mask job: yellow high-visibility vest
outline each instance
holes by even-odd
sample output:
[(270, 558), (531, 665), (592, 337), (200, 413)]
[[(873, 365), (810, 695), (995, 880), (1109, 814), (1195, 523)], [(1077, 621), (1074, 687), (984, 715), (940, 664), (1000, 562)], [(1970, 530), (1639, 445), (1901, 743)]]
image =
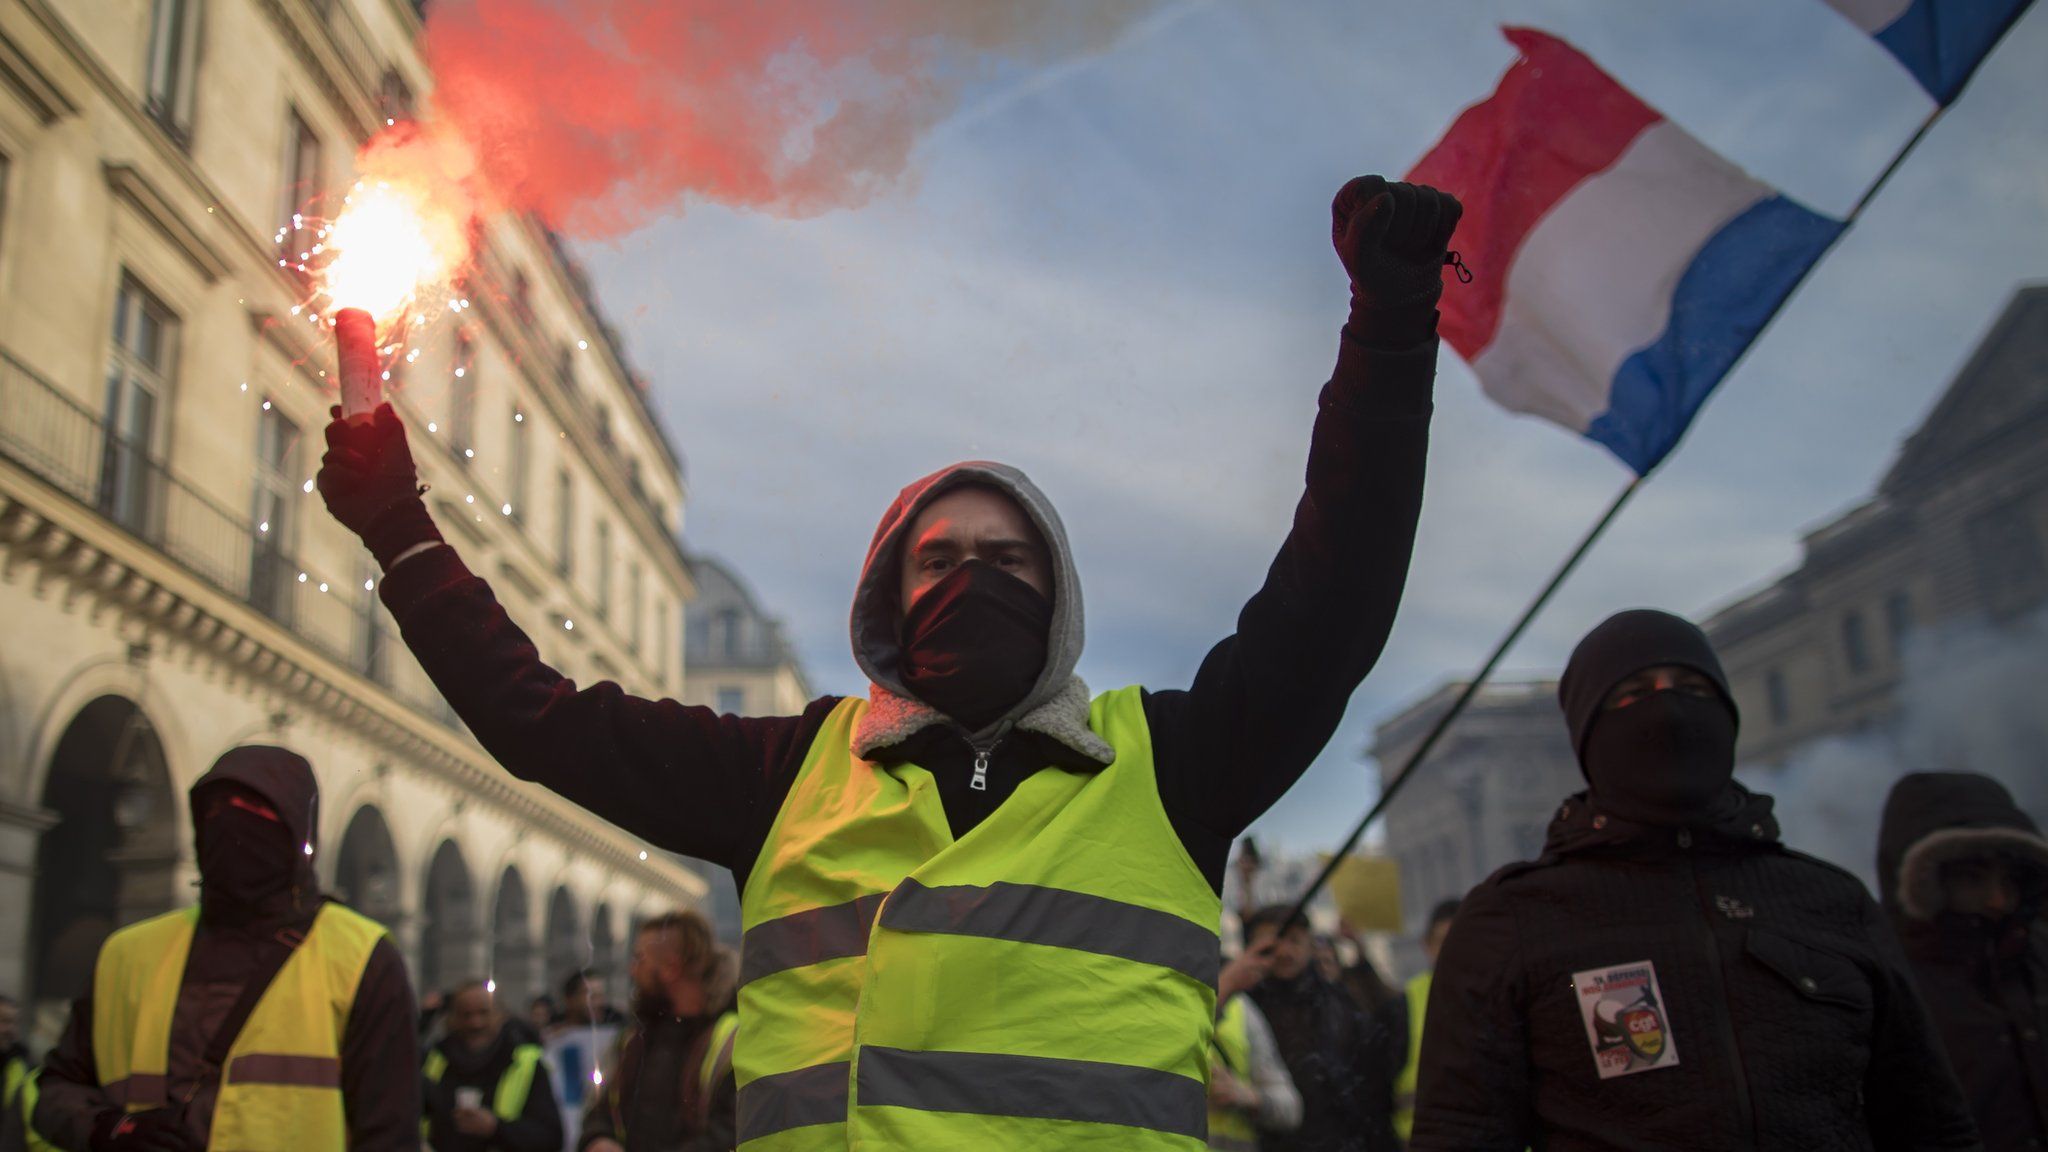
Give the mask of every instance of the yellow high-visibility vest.
[[(209, 1149), (280, 1148), (300, 1152), (342, 1152), (348, 1140), (341, 1085), (340, 1047), (362, 974), (385, 928), (350, 909), (330, 901), (321, 908), (305, 938), (277, 972), (229, 1050), (210, 1128)], [(168, 1105), (166, 1076), (173, 1014), (198, 916), (197, 907), (167, 913), (117, 931), (103, 945), (94, 975), (93, 1047), (99, 1084), (111, 1104), (134, 1113)]]
[(829, 715), (785, 799), (746, 884), (736, 1074), (742, 1152), (983, 1148), (1135, 1152), (1190, 1152), (1205, 1147), (1207, 1071), (1219, 966), (1220, 899), (1180, 842), (1160, 801), (1139, 689), (1129, 687), (1095, 699), (1089, 726), (1115, 750), (1115, 761), (1097, 773), (1041, 768), (966, 836), (953, 839), (932, 773), (917, 765), (881, 766), (855, 758), (850, 743), (867, 701), (845, 700)]
[(1412, 1132), (1417, 1091), (1419, 1058), (1427, 1005), (1433, 974), (1427, 971), (1409, 980), (1406, 986), (1409, 1033), (1406, 1060), (1394, 1084), (1395, 1110), (1393, 1121), (1396, 1134), (1405, 1145)]
[(27, 1074), (18, 1089), (17, 1096), (20, 1108), (16, 1116), (21, 1124), (24, 1137), (23, 1146), (26, 1152), (60, 1152), (43, 1137), (33, 1124), (35, 1110), (39, 1097), (38, 1081), (41, 1069), (37, 1068)]
[(714, 1088), (727, 1045), (735, 1040), (739, 1019), (737, 1012), (729, 1011), (722, 1014), (713, 1022), (704, 1055), (697, 1072), (700, 1094), (708, 1100)]
[[(1239, 994), (1227, 1001), (1218, 1020), (1214, 1040), (1215, 1053), (1222, 1065), (1240, 1080), (1248, 1084), (1252, 1082), (1249, 1037), (1244, 995)], [(1257, 1129), (1248, 1116), (1240, 1110), (1212, 1107), (1208, 1115), (1210, 1149), (1229, 1149), (1233, 1152), (1256, 1152), (1259, 1146)]]
[[(494, 1088), (491, 1111), (502, 1122), (517, 1121), (523, 1113), (544, 1054), (542, 1046), (534, 1044), (521, 1044), (514, 1047), (509, 1065), (501, 1074)], [(423, 1062), (423, 1075), (429, 1083), (438, 1084), (445, 1074), (448, 1064), (446, 1056), (438, 1047), (429, 1051)], [(428, 1132), (428, 1120), (421, 1119), (421, 1133), (424, 1140)]]

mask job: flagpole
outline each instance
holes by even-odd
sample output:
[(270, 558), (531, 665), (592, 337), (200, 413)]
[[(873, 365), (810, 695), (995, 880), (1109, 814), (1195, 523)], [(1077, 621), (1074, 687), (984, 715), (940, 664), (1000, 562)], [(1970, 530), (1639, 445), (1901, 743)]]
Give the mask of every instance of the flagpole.
[[(1401, 769), (1297, 901), (1280, 927), (1282, 931), (1303, 918), (1310, 903), (1431, 750), (1476, 695), (1501, 660), (1646, 479), (1644, 474), (1633, 478), (1525, 611), (1453, 702), (1402, 764)], [(1963, 93), (1959, 90), (1949, 102), (1939, 102), (1843, 217), (1843, 227), (1801, 272), (1765, 325), (1766, 329), (1814, 270), (1842, 239), (1864, 211)], [(1731, 376), (1764, 335), (1761, 328), (1723, 378)], [(2018, 12), (1984, 53), (1987, 58), (2018, 19)]]
[(1385, 785), (1374, 805), (1355, 826), (1337, 852), (1333, 854), (1281, 924), (1281, 931), (1304, 917), (1307, 906), (1360, 840), (1370, 824), (1376, 820), (1480, 689), (1498, 665), (1643, 484), (1646, 476), (1636, 475), (1619, 492), (1603, 514), (1534, 599), (1414, 750), (1404, 759), (1400, 771)]

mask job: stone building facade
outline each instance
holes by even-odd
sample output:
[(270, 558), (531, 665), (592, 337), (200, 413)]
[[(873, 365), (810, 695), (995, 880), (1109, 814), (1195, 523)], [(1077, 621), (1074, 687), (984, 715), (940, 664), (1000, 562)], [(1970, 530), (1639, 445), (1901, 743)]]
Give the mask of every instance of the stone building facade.
[[(525, 996), (579, 964), (621, 970), (635, 921), (703, 898), (700, 877), (553, 795), (508, 778), (453, 718), (398, 640), (374, 593), (378, 572), (311, 491), (329, 404), (330, 341), (295, 309), (306, 288), (279, 267), (278, 237), (310, 195), (347, 186), (357, 146), (429, 91), (414, 6), (391, 0), (0, 0), (0, 637), (0, 988), (53, 1014), (83, 989), (98, 942), (114, 927), (194, 898), (186, 789), (223, 750), (255, 741), (289, 746), (314, 763), (322, 789), (317, 860), (330, 889), (391, 926), (422, 988), (488, 972), (509, 997)], [(682, 683), (680, 631), (693, 583), (676, 543), (683, 501), (680, 465), (573, 260), (531, 220), (498, 218), (484, 227), (476, 269), (460, 286), (470, 303), (422, 332), (395, 388), (439, 523), (556, 665), (580, 680), (615, 679), (634, 691), (675, 695)]]
[[(1419, 939), (1431, 910), (1444, 899), (1458, 898), (1502, 865), (1539, 856), (1549, 822), (1564, 797), (1584, 787), (1559, 706), (1554, 678), (1488, 682), (1419, 767), (1419, 774), (1394, 797), (1383, 816), (1384, 852), (1398, 862), (1406, 933), (1394, 945), (1394, 960), (1403, 976), (1420, 969)], [(1392, 786), (1402, 765), (1466, 685), (1453, 680), (1378, 725), (1369, 755), (1380, 768), (1382, 788)]]
[(1914, 637), (1949, 626), (1966, 625), (2016, 636), (2048, 606), (2048, 283), (2020, 288), (1900, 453), (1870, 500), (1806, 535), (1798, 569), (1712, 615), (1704, 624), (1726, 668), (1744, 719), (1739, 754), (1744, 763), (1771, 767), (1821, 737), (1884, 731), (1900, 719), (1902, 678)]
[(758, 716), (796, 715), (813, 697), (799, 661), (784, 634), (781, 622), (768, 614), (747, 585), (730, 566), (700, 554), (691, 559), (698, 593), (688, 606), (684, 663), (688, 670), (682, 694), (683, 703), (707, 706), (725, 714)]

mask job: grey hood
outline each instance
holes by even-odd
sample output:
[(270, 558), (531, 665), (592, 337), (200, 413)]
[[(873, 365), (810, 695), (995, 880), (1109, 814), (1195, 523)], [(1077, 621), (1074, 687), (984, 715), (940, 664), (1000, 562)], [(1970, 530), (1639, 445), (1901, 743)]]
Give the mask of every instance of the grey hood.
[(982, 485), (1008, 494), (1027, 514), (1045, 541), (1053, 581), (1052, 610), (1046, 662), (1028, 695), (989, 727), (968, 735), (978, 742), (999, 736), (1013, 727), (1040, 732), (1103, 765), (1114, 758), (1109, 745), (1087, 727), (1088, 689), (1074, 673), (1082, 651), (1084, 634), (1081, 588), (1066, 531), (1050, 501), (1020, 470), (998, 463), (971, 460), (946, 467), (905, 487), (882, 517), (870, 545), (852, 606), (850, 629), (854, 658), (871, 683), (869, 709), (854, 736), (855, 751), (862, 756), (896, 744), (925, 728), (953, 722), (909, 693), (901, 679), (900, 605), (900, 559), (905, 537), (919, 514), (936, 498), (963, 485)]

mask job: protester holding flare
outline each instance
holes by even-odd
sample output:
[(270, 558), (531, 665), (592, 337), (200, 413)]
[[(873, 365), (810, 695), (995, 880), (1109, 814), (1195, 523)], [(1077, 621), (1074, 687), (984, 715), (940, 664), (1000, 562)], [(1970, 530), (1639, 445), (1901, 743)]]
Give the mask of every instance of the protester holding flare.
[(1091, 693), (1075, 675), (1084, 623), (1076, 563), (1053, 504), (1017, 469), (980, 461), (948, 467), (907, 487), (877, 528), (853, 602), (852, 648), (873, 684), (866, 698), (821, 698), (796, 717), (744, 718), (629, 696), (609, 681), (582, 688), (555, 673), (441, 536), (423, 505), (403, 426), (387, 405), (370, 421), (331, 423), (319, 486), (333, 515), (360, 535), (387, 573), (379, 589), (413, 651), (462, 719), (502, 764), (660, 846), (730, 866), (742, 888), (743, 950), (737, 1052), (740, 1135), (745, 1148), (1034, 1146), (1128, 1150), (1200, 1148), (1206, 1130), (1205, 1066), (1214, 1016), (1221, 886), (1231, 840), (1287, 790), (1319, 753), (1387, 639), (1402, 589), (1420, 507), (1444, 259), (1461, 208), (1435, 189), (1360, 177), (1333, 202), (1333, 239), (1352, 284), (1352, 309), (1314, 427), (1305, 494), (1266, 581), (1185, 690)]

